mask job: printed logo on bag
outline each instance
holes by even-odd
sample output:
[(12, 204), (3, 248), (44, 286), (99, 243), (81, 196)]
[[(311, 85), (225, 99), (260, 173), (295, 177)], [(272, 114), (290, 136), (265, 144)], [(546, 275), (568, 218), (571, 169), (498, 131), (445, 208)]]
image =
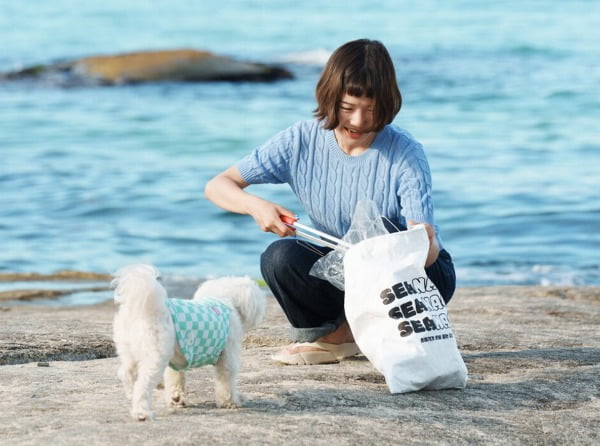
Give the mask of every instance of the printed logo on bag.
[(426, 277), (415, 277), (410, 281), (399, 282), (381, 291), (380, 296), (383, 305), (392, 305), (388, 312), (390, 318), (400, 321), (397, 327), (401, 337), (416, 335), (428, 334), (428, 336), (421, 336), (421, 343), (453, 338), (446, 310), (446, 306), (435, 285)]

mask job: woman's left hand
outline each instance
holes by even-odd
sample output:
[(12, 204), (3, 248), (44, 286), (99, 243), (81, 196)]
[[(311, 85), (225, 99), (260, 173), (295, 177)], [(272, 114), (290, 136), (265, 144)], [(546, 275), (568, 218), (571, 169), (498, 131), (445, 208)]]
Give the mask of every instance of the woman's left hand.
[[(436, 235), (435, 230), (433, 226), (427, 223), (421, 223), (425, 226), (429, 241), (429, 250), (427, 258), (425, 263), (425, 267), (429, 267), (431, 265), (437, 260), (440, 250)], [(422, 224), (410, 219), (407, 224), (409, 228), (417, 225)]]

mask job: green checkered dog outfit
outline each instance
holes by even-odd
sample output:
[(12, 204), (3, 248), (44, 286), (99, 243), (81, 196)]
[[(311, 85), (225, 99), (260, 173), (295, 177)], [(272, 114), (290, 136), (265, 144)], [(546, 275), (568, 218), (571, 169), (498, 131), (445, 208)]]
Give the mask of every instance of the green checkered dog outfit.
[[(215, 365), (225, 346), (229, 331), (230, 309), (219, 300), (208, 298), (198, 300), (166, 299), (167, 306), (172, 316), (177, 339), (180, 347), (187, 361), (185, 369), (203, 366), (208, 364)], [(177, 368), (170, 364), (171, 367), (177, 370), (183, 370)]]

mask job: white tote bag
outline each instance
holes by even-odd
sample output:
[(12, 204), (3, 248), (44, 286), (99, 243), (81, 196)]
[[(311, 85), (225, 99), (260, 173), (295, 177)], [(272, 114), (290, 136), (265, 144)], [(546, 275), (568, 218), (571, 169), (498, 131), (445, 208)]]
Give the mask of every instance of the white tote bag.
[(459, 351), (450, 325), (446, 306), (436, 287), (427, 277), (424, 266), (429, 246), (427, 234), (424, 225), (418, 225), (407, 230), (370, 238), (351, 246), (344, 255), (345, 295), (345, 313), (359, 349), (384, 376), (391, 393), (400, 393), (428, 389), (465, 388), (467, 380), (467, 370)]

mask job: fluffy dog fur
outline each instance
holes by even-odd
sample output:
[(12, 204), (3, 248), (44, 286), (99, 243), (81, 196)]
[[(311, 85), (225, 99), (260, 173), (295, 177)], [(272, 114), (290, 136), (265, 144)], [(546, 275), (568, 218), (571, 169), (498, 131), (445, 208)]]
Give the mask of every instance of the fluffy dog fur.
[[(112, 284), (115, 289), (113, 298), (119, 307), (114, 319), (114, 340), (121, 363), (118, 374), (131, 401), (131, 416), (140, 421), (153, 419), (152, 406), (152, 393), (163, 377), (167, 404), (173, 407), (182, 407), (186, 405), (184, 373), (168, 366), (171, 361), (177, 368), (185, 367), (187, 363), (178, 344), (171, 315), (166, 305), (167, 293), (159, 281), (159, 273), (152, 265), (138, 264), (125, 267), (117, 272)], [(245, 398), (237, 390), (236, 382), (238, 373), (241, 345), (245, 331), (259, 324), (264, 317), (265, 305), (264, 294), (257, 284), (248, 277), (223, 277), (202, 283), (194, 294), (193, 300), (209, 297), (218, 299), (231, 309), (229, 333), (225, 348), (215, 366), (215, 390), (217, 407), (230, 408), (241, 406)]]

